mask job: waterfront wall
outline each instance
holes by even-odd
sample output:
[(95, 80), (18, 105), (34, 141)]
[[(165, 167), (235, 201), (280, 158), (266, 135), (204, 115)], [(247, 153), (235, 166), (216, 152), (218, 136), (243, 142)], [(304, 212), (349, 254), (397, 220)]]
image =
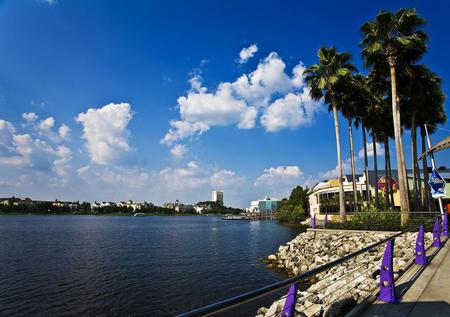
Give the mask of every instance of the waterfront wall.
[[(380, 264), (384, 251), (384, 244), (318, 275), (305, 289), (299, 290), (295, 309), (298, 316), (334, 316), (339, 314), (339, 310), (343, 310), (362, 301), (378, 288)], [(349, 231), (311, 230), (301, 234), (286, 244), (279, 247), (278, 252), (268, 256), (267, 260), (269, 268), (282, 271), (291, 276), (297, 275), (313, 269), (321, 265), (338, 259), (390, 236), (393, 232), (367, 232)], [(402, 274), (414, 258), (414, 249), (417, 233), (411, 232), (395, 239), (394, 256), (394, 279)], [(268, 317), (281, 312), (286, 298), (277, 299), (269, 308), (260, 308), (257, 313), (257, 317)], [(432, 233), (425, 233), (425, 245), (430, 245), (432, 241)]]

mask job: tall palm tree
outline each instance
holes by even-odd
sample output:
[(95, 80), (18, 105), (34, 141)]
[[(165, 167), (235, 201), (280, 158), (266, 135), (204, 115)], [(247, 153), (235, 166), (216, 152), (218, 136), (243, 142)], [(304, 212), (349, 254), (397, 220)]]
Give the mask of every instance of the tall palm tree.
[(384, 192), (385, 196), (385, 208), (393, 207), (394, 202), (393, 197), (393, 190), (391, 181), (392, 179), (391, 164), (389, 146), (389, 140), (393, 135), (392, 114), (389, 108), (388, 100), (382, 99), (377, 110), (377, 117), (376, 122), (372, 127), (377, 130), (377, 137), (376, 141), (384, 144), (384, 162), (385, 166), (384, 170), (385, 186)]
[[(436, 99), (430, 98), (430, 104), (433, 105), (431, 111), (427, 109), (426, 117), (422, 117), (418, 118), (417, 122), (420, 126), (421, 129), (422, 153), (426, 151), (425, 141), (426, 135), (424, 127), (424, 124), (428, 124), (428, 133), (430, 134), (434, 133), (437, 125), (443, 124), (447, 121), (447, 117), (445, 112), (444, 105), (445, 96), (441, 91), (440, 96), (437, 93), (435, 96)], [(423, 167), (424, 181), (425, 187), (428, 182), (428, 173), (427, 158), (423, 158), (422, 161)], [(429, 193), (427, 187), (424, 192), (425, 192), (425, 205), (427, 210), (431, 210), (432, 204)]]
[(353, 204), (353, 210), (357, 212), (358, 206), (358, 198), (356, 186), (356, 179), (355, 160), (354, 155), (353, 132), (353, 121), (356, 117), (357, 101), (357, 83), (356, 79), (352, 76), (346, 76), (340, 80), (340, 84), (336, 87), (336, 91), (335, 98), (337, 103), (338, 109), (347, 120), (348, 131), (350, 150), (351, 171), (352, 175)]
[(305, 80), (310, 90), (310, 94), (313, 99), (318, 100), (324, 99), (325, 102), (331, 106), (333, 114), (336, 138), (337, 155), (338, 165), (339, 193), (339, 210), (341, 223), (346, 221), (346, 215), (344, 197), (342, 166), (342, 161), (338, 115), (338, 107), (337, 96), (340, 92), (339, 87), (342, 81), (347, 79), (352, 73), (356, 71), (356, 67), (349, 62), (351, 55), (345, 52), (341, 53), (337, 52), (335, 46), (319, 48), (318, 53), (319, 63), (308, 67), (305, 71)]
[[(364, 115), (366, 127), (370, 129), (372, 138), (374, 171), (375, 181), (378, 182), (378, 163), (377, 142), (383, 142), (383, 136), (386, 126), (389, 122), (389, 118), (386, 120), (387, 113), (385, 96), (386, 92), (386, 78), (381, 74), (378, 71), (372, 70), (368, 75), (365, 81), (365, 88), (369, 92), (365, 95), (369, 96), (369, 102)], [(377, 184), (375, 184), (374, 197), (375, 207), (380, 208), (379, 192)]]
[[(374, 172), (375, 182), (379, 181), (378, 180), (378, 170), (377, 157), (376, 140), (377, 138), (376, 133), (377, 132), (372, 130), (372, 142), (373, 150), (374, 168)], [(378, 184), (375, 184), (375, 206), (378, 210), (380, 208), (379, 195), (378, 188)]]
[(420, 29), (425, 23), (425, 20), (418, 16), (415, 9), (402, 9), (395, 13), (380, 11), (374, 21), (367, 22), (362, 25), (361, 30), (363, 38), (360, 44), (362, 51), (362, 56), (367, 67), (374, 68), (383, 68), (386, 66), (378, 64), (381, 62), (389, 66), (389, 75), (391, 83), (391, 97), (397, 164), (399, 177), (400, 199), (402, 215), (402, 225), (407, 221), (409, 208), (406, 170), (401, 135), (401, 124), (400, 111), (398, 103), (396, 80), (396, 67), (403, 67), (420, 59), (426, 50), (427, 36), (425, 32)]
[(366, 190), (369, 195), (367, 199), (368, 203), (370, 202), (370, 194), (368, 191), (369, 186), (368, 183), (368, 173), (367, 148), (364, 122), (366, 115), (367, 116), (369, 105), (373, 102), (370, 93), (366, 84), (366, 78), (360, 74), (356, 74), (355, 76), (348, 77), (346, 80), (342, 81), (342, 99), (340, 109), (343, 115), (347, 120), (348, 124), (348, 128), (352, 176), (353, 194), (353, 203), (356, 212), (358, 209), (358, 198), (356, 184), (356, 173), (354, 149), (353, 134), (353, 124), (357, 129), (361, 123), (362, 126), (363, 137), (364, 145), (364, 156), (366, 180)]
[[(442, 90), (442, 79), (430, 70), (424, 65), (412, 65), (404, 78), (406, 88), (401, 92), (406, 96), (402, 97), (402, 107), (406, 120), (404, 122), (405, 127), (411, 130), (412, 165), (413, 175), (413, 188), (414, 206), (415, 210), (420, 210), (422, 206), (423, 200), (421, 196), (422, 189), (422, 184), (421, 180), (417, 154), (417, 125), (422, 125), (428, 123), (434, 125), (446, 123), (446, 117), (443, 104), (445, 99), (445, 96)], [(435, 131), (433, 127), (431, 131)]]
[[(367, 144), (367, 134), (366, 136), (367, 125), (370, 121), (370, 112), (371, 106), (375, 103), (375, 99), (370, 90), (370, 83), (369, 78), (358, 74), (355, 78), (357, 85), (358, 89), (357, 90), (358, 94), (356, 97), (356, 115), (354, 119), (355, 128), (359, 128), (361, 126), (362, 135), (363, 139), (364, 167), (366, 183), (366, 200), (368, 205), (372, 204), (371, 203), (371, 195), (369, 189), (370, 185), (369, 180), (368, 153)], [(376, 148), (375, 151), (376, 154)]]
[[(366, 131), (366, 127), (364, 121), (365, 120), (361, 120), (361, 128), (363, 139), (363, 143), (364, 143), (363, 147), (364, 159), (364, 169), (366, 184), (365, 183), (366, 193), (366, 197), (367, 205), (371, 205), (371, 197), (369, 189), (369, 177), (368, 160), (367, 139)], [(358, 123), (356, 123), (354, 127), (358, 127)]]

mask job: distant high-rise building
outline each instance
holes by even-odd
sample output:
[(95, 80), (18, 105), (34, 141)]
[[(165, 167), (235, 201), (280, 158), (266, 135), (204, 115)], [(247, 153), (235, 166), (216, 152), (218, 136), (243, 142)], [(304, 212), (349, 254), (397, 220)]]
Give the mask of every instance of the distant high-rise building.
[(223, 191), (212, 191), (212, 201), (216, 202), (220, 202), (223, 206), (224, 200), (224, 196)]

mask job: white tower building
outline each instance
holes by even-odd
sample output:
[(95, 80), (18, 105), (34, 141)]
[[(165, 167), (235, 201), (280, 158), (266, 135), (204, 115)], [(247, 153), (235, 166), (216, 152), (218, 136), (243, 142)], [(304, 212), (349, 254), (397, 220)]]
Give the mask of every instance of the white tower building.
[(224, 200), (224, 196), (223, 191), (212, 191), (212, 201), (216, 202), (220, 202), (223, 206)]

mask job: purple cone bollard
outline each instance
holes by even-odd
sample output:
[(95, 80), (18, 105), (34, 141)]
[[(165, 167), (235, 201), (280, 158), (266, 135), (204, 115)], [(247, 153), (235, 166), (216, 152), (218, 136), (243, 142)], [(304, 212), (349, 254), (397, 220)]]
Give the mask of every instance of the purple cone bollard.
[(377, 298), (381, 301), (391, 303), (398, 303), (399, 299), (396, 293), (393, 274), (393, 257), (394, 239), (392, 239), (387, 242), (385, 251), (383, 256), (380, 273), (380, 292)]
[(298, 287), (296, 283), (295, 283), (290, 286), (286, 299), (283, 310), (281, 312), (281, 316), (284, 317), (294, 317), (295, 311), (295, 307)]
[(446, 211), (444, 214), (444, 215), (442, 223), (442, 236), (449, 236), (448, 229), (448, 215)]
[(424, 225), (421, 225), (419, 229), (419, 230), (416, 242), (415, 253), (415, 263), (419, 265), (425, 265), (427, 264), (427, 260), (425, 251), (424, 238)]
[(327, 224), (327, 215), (326, 213), (324, 220), (324, 228), (326, 228)]
[(442, 244), (440, 238), (440, 237), (439, 218), (436, 218), (436, 219), (433, 230), (433, 241), (432, 246), (434, 247), (438, 247), (438, 248), (442, 247)]

